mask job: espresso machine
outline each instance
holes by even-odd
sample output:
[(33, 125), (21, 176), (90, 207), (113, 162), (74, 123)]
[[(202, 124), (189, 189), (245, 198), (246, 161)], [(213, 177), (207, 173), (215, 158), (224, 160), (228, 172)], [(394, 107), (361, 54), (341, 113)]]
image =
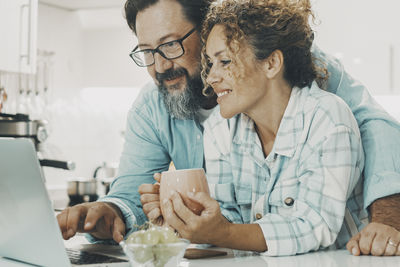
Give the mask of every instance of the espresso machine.
[(75, 164), (71, 161), (63, 161), (47, 159), (42, 158), (40, 148), (41, 150), (41, 145), (48, 137), (47, 125), (47, 121), (43, 120), (31, 120), (28, 115), (19, 113), (15, 114), (0, 113), (0, 137), (27, 138), (31, 139), (35, 146), (41, 166), (44, 167), (50, 167), (63, 169), (67, 170), (71, 170), (75, 169)]

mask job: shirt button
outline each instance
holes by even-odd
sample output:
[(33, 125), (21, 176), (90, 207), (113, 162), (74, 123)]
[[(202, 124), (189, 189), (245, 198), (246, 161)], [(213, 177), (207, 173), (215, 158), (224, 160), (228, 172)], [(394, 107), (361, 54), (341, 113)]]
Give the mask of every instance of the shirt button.
[(284, 201), (285, 205), (290, 206), (292, 206), (294, 203), (294, 199), (290, 197), (287, 197)]
[(256, 219), (258, 220), (262, 218), (262, 214), (258, 213), (256, 215)]
[(200, 140), (201, 136), (199, 135), (197, 135), (197, 139)]

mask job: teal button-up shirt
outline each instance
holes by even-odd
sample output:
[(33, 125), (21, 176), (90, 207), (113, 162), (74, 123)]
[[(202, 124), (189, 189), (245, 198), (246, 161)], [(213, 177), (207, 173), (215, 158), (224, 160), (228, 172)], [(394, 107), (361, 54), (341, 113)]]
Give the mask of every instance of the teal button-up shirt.
[[(168, 113), (156, 86), (152, 83), (144, 87), (140, 95), (136, 100), (128, 114), (124, 149), (121, 157), (118, 176), (112, 184), (109, 194), (99, 200), (112, 202), (120, 208), (125, 218), (127, 233), (133, 230), (132, 225), (142, 225), (147, 219), (142, 210), (138, 186), (144, 183), (154, 183), (153, 173), (167, 170), (171, 160), (177, 169), (204, 167), (202, 127), (196, 120), (181, 120), (171, 117)], [(364, 204), (366, 208), (376, 199), (400, 192), (400, 124), (387, 114), (373, 99), (364, 86), (355, 80), (345, 72), (341, 63), (325, 54), (316, 47), (312, 53), (324, 62), (327, 66), (330, 77), (328, 81), (328, 90), (338, 95), (349, 105), (359, 125), (365, 154), (364, 185)]]

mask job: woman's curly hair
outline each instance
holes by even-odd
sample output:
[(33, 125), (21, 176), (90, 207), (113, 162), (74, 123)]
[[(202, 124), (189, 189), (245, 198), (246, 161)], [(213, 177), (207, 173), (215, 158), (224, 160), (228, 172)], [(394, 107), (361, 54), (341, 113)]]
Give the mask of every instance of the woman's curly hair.
[[(314, 19), (309, 0), (216, 0), (210, 7), (202, 28), (202, 40), (204, 45), (214, 25), (223, 25), (227, 40), (228, 53), (236, 70), (231, 69), (232, 75), (239, 78), (244, 78), (244, 72), (243, 65), (238, 57), (242, 42), (247, 42), (253, 50), (256, 60), (263, 60), (269, 57), (273, 51), (280, 50), (284, 58), (284, 79), (292, 86), (302, 87), (309, 86), (315, 80), (319, 81), (320, 86), (323, 86), (323, 82), (327, 77), (327, 71), (320, 65), (315, 64), (311, 52), (314, 34), (309, 24), (310, 16)], [(203, 93), (208, 95), (209, 86), (205, 81), (210, 70), (204, 46), (203, 45), (202, 56), (202, 76), (205, 86)]]

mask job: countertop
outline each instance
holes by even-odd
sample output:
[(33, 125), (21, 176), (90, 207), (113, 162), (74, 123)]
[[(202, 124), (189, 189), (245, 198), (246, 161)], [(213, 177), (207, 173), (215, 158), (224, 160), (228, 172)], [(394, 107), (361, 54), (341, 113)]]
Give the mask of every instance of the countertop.
[[(354, 256), (350, 255), (347, 250), (327, 251), (312, 252), (307, 254), (287, 257), (263, 257), (251, 252), (235, 251), (235, 250), (216, 248), (210, 249), (225, 250), (229, 253), (225, 256), (203, 259), (197, 259), (193, 260), (183, 259), (178, 267), (195, 267), (199, 266), (216, 267), (240, 267), (244, 266), (251, 267), (288, 267), (286, 266), (295, 267), (299, 266), (316, 267), (326, 266), (329, 267), (348, 267), (352, 266), (375, 267), (400, 267), (400, 257), (396, 257)], [(116, 252), (115, 255), (123, 252), (119, 251), (119, 247), (113, 246), (95, 245), (89, 244), (83, 236), (77, 236), (65, 242), (66, 247), (80, 248), (87, 251), (94, 249), (104, 248), (104, 250), (111, 250)], [(23, 267), (32, 266), (8, 260), (0, 257), (0, 267)]]

